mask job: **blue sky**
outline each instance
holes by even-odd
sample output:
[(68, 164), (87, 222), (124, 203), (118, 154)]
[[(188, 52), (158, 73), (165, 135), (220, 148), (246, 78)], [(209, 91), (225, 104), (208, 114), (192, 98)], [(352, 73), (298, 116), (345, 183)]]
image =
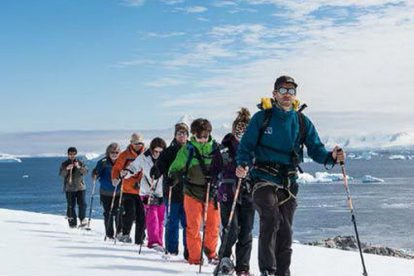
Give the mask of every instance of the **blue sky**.
[[(414, 56), (411, 51), (414, 44), (414, 6), (412, 1), (374, 0), (361, 1), (321, 0), (297, 1), (287, 0), (187, 1), (173, 0), (53, 0), (31, 1), (8, 0), (0, 2), (0, 91), (2, 106), (0, 110), (0, 132), (42, 131), (76, 129), (81, 130), (142, 129), (171, 127), (183, 114), (207, 117), (216, 125), (230, 123), (237, 109), (244, 105), (255, 111), (254, 105), (262, 96), (270, 96), (274, 79), (281, 74), (291, 74), (299, 83), (299, 97), (310, 106), (309, 114), (319, 118), (332, 113), (350, 114), (371, 113), (369, 124), (390, 129), (396, 124), (383, 125), (375, 120), (375, 113), (387, 114), (401, 118), (414, 118), (412, 109), (414, 80), (411, 75), (414, 69)], [(399, 121), (398, 129), (411, 128), (409, 119), (406, 123)], [(359, 130), (367, 130), (367, 126), (361, 126)]]

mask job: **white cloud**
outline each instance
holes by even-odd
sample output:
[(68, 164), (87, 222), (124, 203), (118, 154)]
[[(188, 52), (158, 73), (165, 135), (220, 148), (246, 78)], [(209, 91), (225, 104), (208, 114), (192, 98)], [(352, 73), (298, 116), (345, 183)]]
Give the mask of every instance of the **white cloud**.
[(150, 32), (146, 34), (148, 37), (161, 38), (168, 38), (173, 37), (182, 36), (186, 34), (185, 32), (176, 32), (164, 33), (160, 33)]
[(186, 2), (183, 0), (162, 0), (163, 3), (169, 5), (173, 5), (180, 4)]
[[(414, 82), (411, 75), (414, 70), (414, 56), (411, 49), (414, 44), (414, 4), (407, 3), (403, 5), (386, 5), (374, 10), (359, 14), (354, 21), (342, 25), (334, 24), (330, 19), (304, 18), (300, 25), (295, 22), (281, 27), (262, 24), (225, 25), (213, 27), (203, 38), (203, 47), (197, 49), (198, 42), (194, 46), (196, 50), (167, 62), (172, 62), (176, 66), (192, 67), (196, 61), (208, 62), (210, 66), (204, 67), (206, 74), (195, 84), (195, 88), (203, 90), (203, 105), (213, 105), (216, 111), (213, 116), (217, 118), (229, 116), (229, 109), (235, 109), (241, 105), (246, 105), (253, 108), (260, 97), (269, 96), (275, 78), (282, 74), (289, 74), (296, 78), (299, 83), (299, 97), (310, 105), (311, 112), (388, 112), (392, 114), (407, 112), (413, 115), (411, 104), (414, 100), (413, 94)], [(191, 109), (191, 102), (199, 103), (197, 98), (188, 97), (184, 94), (173, 99), (174, 107), (184, 107)], [(367, 1), (377, 5), (386, 1)], [(310, 1), (316, 5), (325, 1)], [(202, 51), (206, 47), (212, 51)], [(381, 127), (381, 122), (376, 123)]]
[(177, 8), (174, 10), (178, 11), (182, 11), (189, 14), (194, 13), (203, 13), (207, 11), (208, 9), (206, 7), (202, 6), (188, 6), (190, 7)]
[(159, 88), (168, 87), (180, 85), (185, 83), (185, 81), (178, 78), (168, 77), (164, 77), (154, 81), (146, 83), (145, 86), (156, 88)]
[(144, 5), (145, 1), (146, 0), (123, 0), (122, 2), (126, 5), (130, 6), (134, 6), (135, 7)]

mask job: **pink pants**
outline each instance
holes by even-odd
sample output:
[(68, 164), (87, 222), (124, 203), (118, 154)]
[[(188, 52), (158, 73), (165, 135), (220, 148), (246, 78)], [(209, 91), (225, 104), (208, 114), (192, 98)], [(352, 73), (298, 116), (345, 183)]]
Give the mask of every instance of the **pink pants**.
[(146, 213), (146, 222), (148, 241), (148, 248), (152, 248), (154, 244), (158, 244), (163, 247), (163, 231), (165, 211), (165, 204), (159, 205), (144, 205)]

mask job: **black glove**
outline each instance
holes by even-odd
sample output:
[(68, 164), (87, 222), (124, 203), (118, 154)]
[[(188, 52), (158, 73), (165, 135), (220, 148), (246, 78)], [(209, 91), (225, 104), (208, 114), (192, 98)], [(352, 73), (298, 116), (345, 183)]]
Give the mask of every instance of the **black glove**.
[(155, 180), (159, 179), (161, 176), (161, 174), (157, 166), (153, 166), (150, 171), (150, 177), (154, 179)]
[(241, 187), (243, 192), (249, 194), (251, 193), (252, 189), (250, 182), (250, 179), (246, 178), (242, 179)]

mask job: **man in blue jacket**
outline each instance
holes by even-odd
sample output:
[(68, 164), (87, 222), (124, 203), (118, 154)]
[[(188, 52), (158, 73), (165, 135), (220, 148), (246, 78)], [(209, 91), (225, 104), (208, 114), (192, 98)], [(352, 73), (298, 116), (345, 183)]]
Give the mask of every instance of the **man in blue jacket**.
[(337, 145), (330, 153), (325, 149), (312, 122), (301, 113), (296, 111), (293, 107), (296, 96), (297, 85), (293, 78), (286, 76), (282, 76), (276, 79), (273, 94), (274, 103), (271, 109), (259, 111), (253, 116), (239, 146), (236, 159), (238, 166), (236, 170), (236, 176), (244, 178), (249, 173), (254, 184), (253, 191), (253, 200), (260, 217), (259, 250), (259, 267), (262, 275), (268, 275), (289, 276), (292, 251), (292, 228), (293, 216), (297, 205), (296, 196), (298, 192), (297, 173), (299, 164), (303, 159), (303, 145), (306, 145), (308, 156), (320, 164), (334, 164), (338, 161), (343, 161), (345, 157), (344, 153)]

